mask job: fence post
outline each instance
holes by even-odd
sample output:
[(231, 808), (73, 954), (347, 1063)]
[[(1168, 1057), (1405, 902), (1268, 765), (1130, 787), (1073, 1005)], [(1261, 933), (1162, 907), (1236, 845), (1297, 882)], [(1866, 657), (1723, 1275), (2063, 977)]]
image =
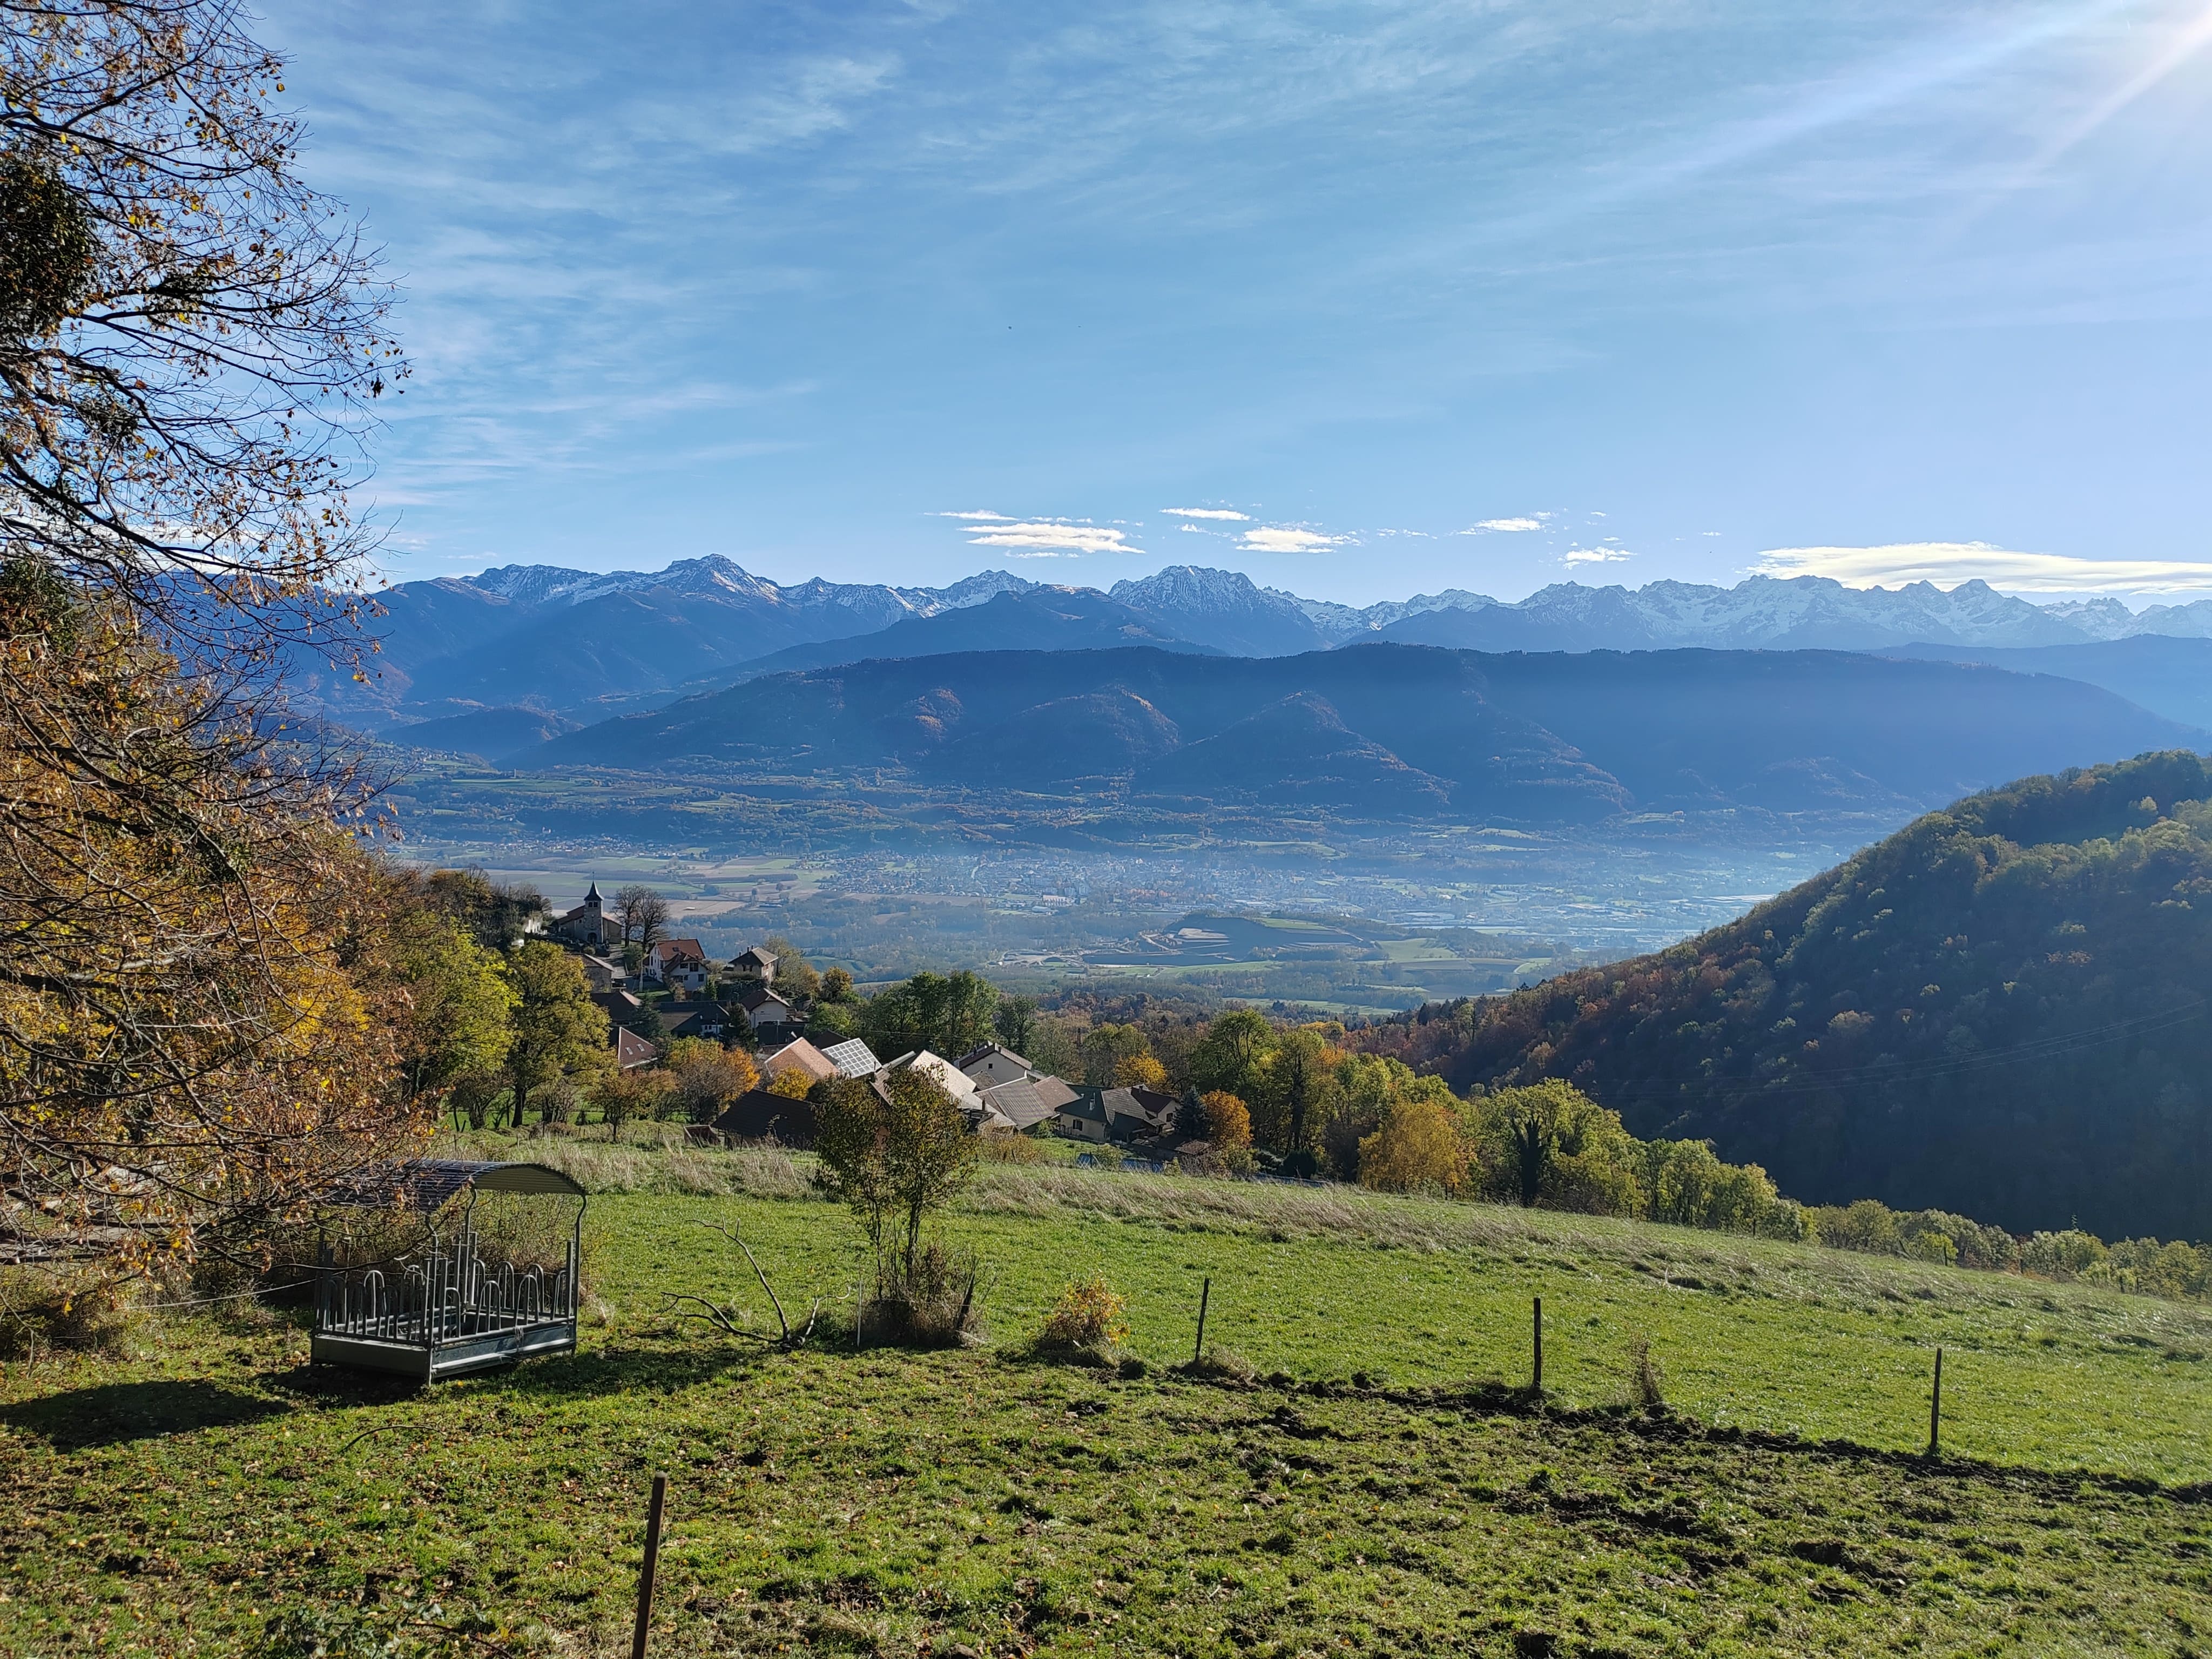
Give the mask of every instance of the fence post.
[(1201, 1361), (1204, 1349), (1204, 1336), (1210, 1299), (1210, 1275), (1202, 1281), (1201, 1302), (1192, 1364), (1195, 1366)]
[(1928, 1455), (1932, 1458), (1939, 1455), (1940, 1442), (1940, 1416), (1942, 1376), (1943, 1349), (1939, 1346), (1936, 1351), (1933, 1385), (1931, 1399)]
[(1533, 1378), (1531, 1392), (1540, 1395), (1543, 1389), (1543, 1332), (1541, 1297), (1533, 1297), (1532, 1324)]
[(652, 1479), (648, 1519), (639, 1589), (631, 1659), (646, 1659), (648, 1627), (666, 1489), (666, 1476), (657, 1473)]

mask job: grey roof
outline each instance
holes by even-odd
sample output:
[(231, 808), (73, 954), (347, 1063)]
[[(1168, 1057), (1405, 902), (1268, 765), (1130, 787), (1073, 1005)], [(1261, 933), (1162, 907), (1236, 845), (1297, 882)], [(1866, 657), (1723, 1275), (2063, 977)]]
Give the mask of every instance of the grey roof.
[(862, 1039), (852, 1038), (832, 1045), (822, 1050), (823, 1056), (835, 1066), (840, 1075), (848, 1078), (866, 1078), (881, 1069), (881, 1063)]
[(1047, 1074), (1032, 1074), (1029, 1081), (1048, 1108), (1057, 1109), (1079, 1097), (1078, 1091), (1055, 1075)]
[(772, 1003), (795, 1015), (796, 1010), (787, 1000), (772, 991), (763, 988), (757, 988), (744, 994), (738, 1000), (741, 1006), (749, 1013), (756, 1012)]
[(583, 1196), (584, 1189), (562, 1172), (538, 1164), (419, 1159), (378, 1165), (352, 1171), (335, 1181), (323, 1197), (326, 1203), (368, 1207), (392, 1207), (434, 1211), (464, 1189)]
[(1025, 1129), (1052, 1116), (1059, 1103), (1044, 1099), (1033, 1082), (1024, 1078), (997, 1085), (981, 1091), (979, 1099), (988, 1108), (1004, 1116), (1018, 1129)]

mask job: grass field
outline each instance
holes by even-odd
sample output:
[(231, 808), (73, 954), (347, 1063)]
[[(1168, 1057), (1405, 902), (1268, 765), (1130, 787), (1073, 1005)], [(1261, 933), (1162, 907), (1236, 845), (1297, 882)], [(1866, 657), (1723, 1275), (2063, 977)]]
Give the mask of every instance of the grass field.
[[(453, 1652), (625, 1653), (647, 1475), (666, 1469), (674, 1495), (653, 1653), (2106, 1653), (2212, 1652), (2212, 1309), (1692, 1232), (1318, 1189), (994, 1167), (945, 1229), (993, 1264), (990, 1347), (957, 1352), (772, 1352), (666, 1317), (665, 1289), (766, 1309), (740, 1258), (697, 1221), (740, 1226), (789, 1303), (850, 1295), (857, 1231), (780, 1158), (549, 1143), (532, 1147), (590, 1179), (599, 1310), (579, 1356), (414, 1395), (305, 1367), (303, 1329), (286, 1313), (162, 1323), (125, 1360), (53, 1359), (0, 1380), (0, 1470), (22, 1513), (0, 1535), (0, 1650), (9, 1654), (313, 1652), (262, 1641), (270, 1612), (322, 1606), (389, 1648), (330, 1637), (330, 1653), (413, 1653), (454, 1627)], [(1137, 1378), (1033, 1362), (1022, 1344), (1066, 1279), (1097, 1270), (1128, 1295)], [(1180, 1379), (1202, 1277), (1214, 1280), (1208, 1344), (1237, 1351), (1260, 1375), (1249, 1386)], [(1632, 1408), (1630, 1343), (1643, 1338), (1664, 1372), (1667, 1411)], [(1927, 1380), (1936, 1344), (1946, 1348), (1944, 1459), (1926, 1461)], [(1530, 1297), (1546, 1301), (1546, 1397), (1526, 1395)]]

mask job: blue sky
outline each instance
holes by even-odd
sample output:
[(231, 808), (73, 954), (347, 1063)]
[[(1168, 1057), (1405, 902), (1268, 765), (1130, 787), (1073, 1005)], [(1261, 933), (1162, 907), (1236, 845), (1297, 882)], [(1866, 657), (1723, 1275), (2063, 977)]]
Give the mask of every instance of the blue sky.
[(1458, 586), (1513, 598), (1553, 580), (1734, 580), (1755, 568), (1826, 571), (1859, 582), (1984, 574), (2015, 591), (2212, 592), (2204, 506), (2212, 317), (2212, 12), (2177, 3), (1839, 4), (1334, 3), (662, 5), (283, 3), (265, 21), (313, 131), (308, 174), (362, 213), (404, 292), (398, 326), (417, 365), (366, 495), (391, 528), (386, 566), (399, 580), (524, 561), (611, 569), (719, 551), (770, 577), (940, 582), (987, 566), (1098, 586), (1182, 562), (1229, 566), (1305, 593), (1356, 601)]

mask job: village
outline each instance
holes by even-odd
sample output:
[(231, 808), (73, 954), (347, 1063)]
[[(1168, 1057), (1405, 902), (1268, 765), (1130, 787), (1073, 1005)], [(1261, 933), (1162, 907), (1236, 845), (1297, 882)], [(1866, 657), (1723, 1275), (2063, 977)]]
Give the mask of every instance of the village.
[(1216, 1154), (1200, 1103), (1139, 1079), (1109, 1084), (1068, 1083), (999, 1042), (982, 1042), (952, 1058), (919, 1046), (884, 1059), (851, 1031), (852, 981), (844, 969), (792, 974), (785, 957), (750, 945), (724, 963), (714, 961), (696, 938), (663, 935), (666, 908), (655, 895), (631, 889), (611, 908), (594, 881), (580, 904), (548, 920), (544, 935), (579, 957), (595, 1006), (605, 1013), (616, 1072), (635, 1073), (660, 1066), (678, 1042), (703, 1042), (751, 1051), (757, 1082), (691, 1131), (696, 1138), (726, 1145), (763, 1144), (805, 1150), (813, 1145), (820, 1091), (839, 1078), (869, 1081), (881, 1092), (891, 1074), (910, 1068), (929, 1077), (951, 1097), (970, 1132), (999, 1142), (1008, 1136), (1055, 1137), (1115, 1152), (1116, 1161), (1200, 1163)]

